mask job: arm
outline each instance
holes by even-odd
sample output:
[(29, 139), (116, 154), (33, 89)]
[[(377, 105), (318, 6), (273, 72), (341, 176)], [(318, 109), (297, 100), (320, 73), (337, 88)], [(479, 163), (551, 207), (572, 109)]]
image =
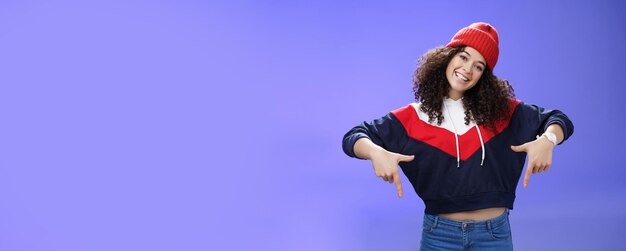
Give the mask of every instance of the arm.
[[(547, 111), (540, 107), (536, 106), (528, 106), (526, 113), (529, 119), (529, 124), (530, 129), (536, 131), (532, 125), (537, 125), (538, 129), (541, 130), (539, 134), (543, 134), (543, 132), (550, 132), (555, 134), (557, 139), (556, 143), (561, 145), (573, 132), (573, 124), (565, 114), (557, 110), (549, 110)], [(522, 187), (527, 188), (531, 174), (535, 174), (541, 172), (548, 171), (552, 163), (552, 156), (555, 145), (544, 136), (541, 136), (534, 140), (518, 146), (511, 146), (511, 150), (518, 152), (526, 152), (528, 155), (528, 161)]]
[[(368, 159), (366, 155), (361, 155), (369, 153), (369, 148), (381, 148), (393, 152), (400, 152), (408, 141), (408, 136), (402, 124), (397, 117), (390, 113), (382, 117), (369, 122), (363, 122), (354, 127), (344, 135), (342, 144), (343, 150), (348, 156), (363, 159)], [(368, 144), (361, 154), (356, 153), (356, 142), (363, 138), (367, 138), (372, 145)]]
[(393, 151), (400, 151), (408, 139), (408, 137), (402, 125), (395, 116), (389, 114), (370, 123), (365, 122), (353, 128), (344, 136), (343, 143), (343, 149), (346, 154), (352, 157), (371, 160), (376, 176), (390, 183), (395, 183), (398, 196), (402, 197), (403, 193), (398, 166), (399, 162), (413, 160), (414, 156), (409, 156), (396, 153)]
[(354, 145), (354, 152), (356, 156), (357, 157), (362, 159), (373, 160), (371, 159), (375, 157), (373, 156), (379, 155), (387, 150), (375, 144), (368, 138), (359, 138)]
[(354, 145), (354, 151), (357, 157), (365, 159), (371, 160), (376, 176), (381, 178), (388, 183), (393, 183), (396, 185), (397, 193), (399, 198), (403, 197), (403, 193), (398, 166), (399, 162), (408, 162), (414, 160), (414, 155), (409, 156), (396, 153), (390, 152), (375, 144), (369, 138), (360, 138)]
[(555, 134), (557, 138), (557, 144), (561, 144), (563, 142), (564, 138), (564, 133), (562, 127), (557, 124), (553, 124), (549, 125), (546, 131), (549, 132), (551, 132)]

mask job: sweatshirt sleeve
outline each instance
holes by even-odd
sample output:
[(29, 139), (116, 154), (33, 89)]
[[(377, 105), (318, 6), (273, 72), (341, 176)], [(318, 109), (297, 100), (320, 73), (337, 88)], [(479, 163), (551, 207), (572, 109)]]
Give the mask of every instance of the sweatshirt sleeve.
[(408, 141), (408, 137), (406, 136), (406, 132), (400, 121), (391, 112), (386, 115), (370, 122), (364, 122), (354, 127), (344, 135), (342, 143), (343, 151), (350, 157), (358, 158), (354, 152), (354, 145), (357, 140), (361, 138), (368, 138), (375, 144), (391, 152), (399, 152)]
[(565, 142), (574, 132), (574, 127), (572, 121), (562, 111), (558, 110), (547, 110), (539, 106), (531, 104), (527, 104), (521, 101), (523, 111), (523, 115), (527, 122), (527, 126), (533, 131), (534, 135), (540, 135), (544, 133), (550, 125), (554, 124), (558, 124), (562, 129), (564, 134), (564, 138), (561, 143)]

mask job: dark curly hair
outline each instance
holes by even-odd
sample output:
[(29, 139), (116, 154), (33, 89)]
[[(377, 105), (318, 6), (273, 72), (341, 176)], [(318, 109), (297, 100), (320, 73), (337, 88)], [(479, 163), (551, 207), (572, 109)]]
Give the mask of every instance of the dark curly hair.
[[(415, 96), (415, 100), (422, 103), (421, 110), (429, 116), (429, 122), (433, 122), (436, 118), (438, 126), (443, 122), (442, 107), (444, 98), (449, 94), (450, 85), (446, 77), (446, 69), (449, 63), (456, 54), (464, 51), (465, 46), (451, 47), (445, 47), (441, 46), (430, 50), (421, 57), (418, 62), (418, 67), (414, 73), (413, 86), (413, 91)], [(506, 119), (511, 113), (510, 100), (514, 98), (514, 91), (512, 86), (505, 80), (496, 77), (488, 67), (486, 67), (476, 85), (470, 89), (465, 91), (463, 97), (463, 104), (465, 108), (465, 124), (469, 124), (472, 119), (477, 124), (495, 131), (496, 125), (499, 121)]]

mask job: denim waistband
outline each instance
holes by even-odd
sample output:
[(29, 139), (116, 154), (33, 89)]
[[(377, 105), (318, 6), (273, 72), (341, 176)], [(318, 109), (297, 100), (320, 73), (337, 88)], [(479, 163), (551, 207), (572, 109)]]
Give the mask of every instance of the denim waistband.
[(434, 227), (438, 225), (458, 228), (462, 228), (481, 229), (487, 229), (496, 228), (508, 222), (509, 209), (507, 207), (504, 212), (498, 217), (483, 221), (458, 221), (438, 216), (438, 215), (424, 214), (424, 220), (431, 224)]

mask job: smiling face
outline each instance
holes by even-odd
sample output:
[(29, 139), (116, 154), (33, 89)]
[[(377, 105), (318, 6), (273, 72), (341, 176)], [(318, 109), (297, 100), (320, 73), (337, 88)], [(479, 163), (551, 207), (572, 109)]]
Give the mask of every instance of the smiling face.
[(486, 67), (486, 62), (482, 55), (476, 50), (470, 47), (466, 47), (463, 51), (458, 52), (450, 61), (446, 69), (446, 77), (450, 85), (448, 97), (456, 100), (462, 97), (465, 91), (470, 89), (476, 85)]

